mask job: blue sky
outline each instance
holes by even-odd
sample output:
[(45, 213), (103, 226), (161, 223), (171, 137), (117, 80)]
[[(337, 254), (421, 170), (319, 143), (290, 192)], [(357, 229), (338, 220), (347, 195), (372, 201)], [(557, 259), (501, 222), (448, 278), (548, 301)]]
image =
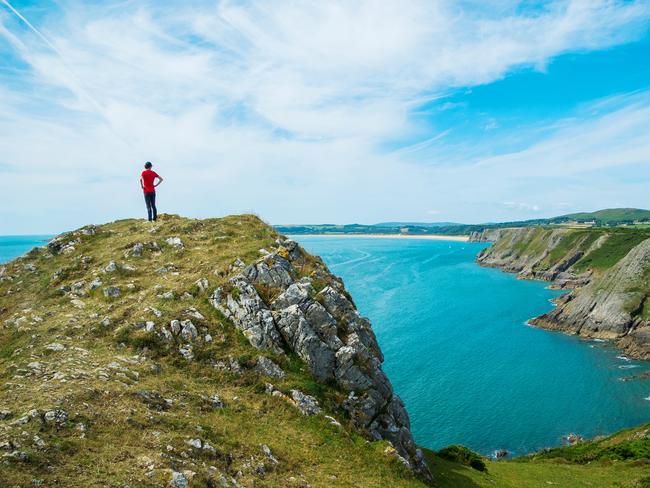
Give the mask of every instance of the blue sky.
[(198, 217), (253, 211), (272, 223), (373, 222), (392, 220), (480, 222), (532, 218), (616, 206), (649, 207), (650, 159), (650, 2), (605, 0), (527, 1), (313, 1), (202, 1), (36, 2), (1, 0), (0, 13), (0, 234), (57, 232), (89, 223), (142, 215), (143, 204), (137, 180), (143, 162), (150, 159), (166, 180), (159, 192), (160, 210)]

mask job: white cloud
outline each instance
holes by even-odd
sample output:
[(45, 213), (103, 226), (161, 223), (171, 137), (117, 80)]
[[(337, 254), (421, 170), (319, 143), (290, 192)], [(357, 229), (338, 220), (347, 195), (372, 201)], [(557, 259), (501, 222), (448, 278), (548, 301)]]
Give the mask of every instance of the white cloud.
[[(34, 22), (62, 55), (65, 62), (12, 16), (0, 15), (0, 37), (27, 68), (0, 85), (1, 193), (11, 202), (22, 202), (1, 215), (0, 232), (61, 229), (87, 221), (134, 215), (141, 211), (136, 176), (141, 161), (152, 159), (166, 177), (160, 200), (164, 210), (205, 216), (253, 209), (273, 221), (366, 221), (422, 217), (422, 207), (462, 209), (453, 219), (485, 219), (505, 201), (528, 201), (518, 181), (565, 172), (570, 174), (643, 161), (647, 154), (648, 103), (621, 108), (620, 104), (588, 127), (600, 138), (585, 133), (582, 121), (567, 122), (554, 136), (520, 153), (488, 158), (466, 168), (439, 168), (414, 163), (409, 154), (434, 145), (444, 151), (445, 131), (431, 136), (415, 148), (389, 153), (380, 148), (384, 140), (422, 133), (408, 113), (423, 100), (438, 98), (451, 88), (491, 82), (522, 66), (544, 67), (551, 58), (565, 52), (603, 48), (636, 38), (648, 24), (650, 4), (607, 0), (552, 2), (536, 12), (521, 12), (518, 2), (500, 1), (497, 16), (476, 2), (358, 1), (325, 2), (189, 2), (182, 7), (164, 2), (61, 3), (61, 10)], [(20, 199), (27, 186), (34, 194), (29, 200)]]

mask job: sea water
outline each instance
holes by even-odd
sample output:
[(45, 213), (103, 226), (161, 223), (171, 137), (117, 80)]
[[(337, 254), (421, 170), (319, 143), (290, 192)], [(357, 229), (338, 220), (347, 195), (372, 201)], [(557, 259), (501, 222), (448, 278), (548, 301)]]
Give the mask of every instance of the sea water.
[(49, 240), (51, 238), (47, 236), (0, 236), (0, 263), (6, 262), (22, 255), (34, 247), (45, 245)]
[(476, 265), (475, 257), (485, 244), (446, 241), (296, 236), (311, 253), (322, 256), (332, 272), (343, 278), (361, 313), (370, 319), (385, 357), (384, 369), (407, 406), (416, 440), (419, 444), (434, 449), (458, 442), (489, 456), (496, 449), (506, 449), (516, 455), (562, 444), (562, 436), (572, 433), (593, 437), (650, 421), (650, 380), (630, 379), (650, 368), (650, 363), (626, 360), (610, 343), (582, 339), (529, 326), (527, 320), (550, 310), (553, 306), (550, 300), (561, 292), (547, 289), (548, 283), (518, 280), (514, 275)]

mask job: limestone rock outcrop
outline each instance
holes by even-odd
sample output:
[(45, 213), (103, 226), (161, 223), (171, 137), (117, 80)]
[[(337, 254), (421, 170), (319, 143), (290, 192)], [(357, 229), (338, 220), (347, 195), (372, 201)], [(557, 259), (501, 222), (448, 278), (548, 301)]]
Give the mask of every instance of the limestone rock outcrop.
[[(218, 287), (210, 297), (210, 303), (239, 328), (254, 347), (278, 353), (294, 352), (302, 358), (317, 381), (334, 383), (348, 395), (341, 406), (347, 411), (354, 426), (373, 440), (389, 440), (416, 474), (430, 480), (429, 471), (411, 433), (409, 418), (402, 401), (394, 392), (391, 384), (381, 367), (383, 356), (369, 321), (361, 316), (345, 290), (341, 280), (332, 275), (320, 260), (308, 255), (293, 240), (279, 240), (277, 248), (246, 267), (232, 266), (233, 274), (226, 286)], [(307, 276), (304, 272), (305, 268), (311, 270)]]

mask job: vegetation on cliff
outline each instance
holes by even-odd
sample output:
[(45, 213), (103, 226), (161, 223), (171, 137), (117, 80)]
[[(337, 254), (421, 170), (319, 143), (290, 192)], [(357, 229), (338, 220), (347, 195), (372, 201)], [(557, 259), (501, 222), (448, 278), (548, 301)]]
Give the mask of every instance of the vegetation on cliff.
[[(481, 252), (477, 259), (482, 265), (497, 267), (507, 271), (517, 273), (519, 277), (549, 280), (554, 286), (570, 288), (571, 291), (558, 300), (554, 310), (532, 321), (535, 325), (590, 337), (615, 339), (628, 355), (640, 358), (650, 359), (650, 229), (594, 228), (586, 229), (546, 227), (502, 229), (488, 237), (496, 243)], [(481, 240), (484, 234), (474, 235), (474, 240)]]
[[(346, 397), (335, 384), (318, 382), (298, 354), (256, 349), (210, 302), (210, 293), (219, 286), (225, 286), (243, 263), (250, 264), (265, 256), (259, 249), (277, 249), (278, 233), (254, 216), (239, 216), (201, 221), (165, 216), (155, 225), (136, 220), (127, 220), (68, 233), (0, 268), (0, 486), (27, 486), (36, 482), (48, 486), (67, 486), (70, 479), (78, 486), (186, 486), (422, 486), (387, 441), (370, 439), (353, 425), (340, 404)], [(298, 271), (306, 276), (321, 265), (316, 258), (307, 257)]]
[[(189, 486), (249, 487), (253, 486), (340, 487), (426, 486), (412, 471), (418, 461), (408, 429), (408, 416), (393, 395), (380, 369), (381, 355), (366, 321), (359, 317), (341, 282), (331, 275), (320, 259), (309, 255), (252, 215), (203, 220), (164, 216), (157, 225), (130, 219), (60, 235), (48, 245), (0, 267), (0, 486)], [(636, 460), (597, 457), (588, 465), (565, 455), (496, 462), (487, 460), (459, 446), (436, 453), (424, 450), (437, 487), (539, 487), (540, 480), (562, 486), (643, 486), (650, 469)], [(368, 382), (370, 396), (350, 395), (349, 384)], [(345, 369), (333, 367), (329, 360), (334, 350)], [(364, 416), (378, 406), (382, 409), (374, 418)], [(302, 320), (322, 326), (307, 328)]]
[(517, 227), (535, 227), (540, 226), (576, 224), (592, 225), (596, 227), (605, 227), (634, 226), (641, 228), (647, 227), (650, 222), (650, 210), (627, 208), (617, 208), (588, 212), (569, 214), (555, 217), (497, 223), (467, 224), (447, 222), (386, 222), (375, 224), (321, 224), (277, 225), (276, 230), (288, 234), (390, 234), (396, 234), (405, 233), (411, 235), (439, 234), (444, 235), (467, 235), (486, 231)]

